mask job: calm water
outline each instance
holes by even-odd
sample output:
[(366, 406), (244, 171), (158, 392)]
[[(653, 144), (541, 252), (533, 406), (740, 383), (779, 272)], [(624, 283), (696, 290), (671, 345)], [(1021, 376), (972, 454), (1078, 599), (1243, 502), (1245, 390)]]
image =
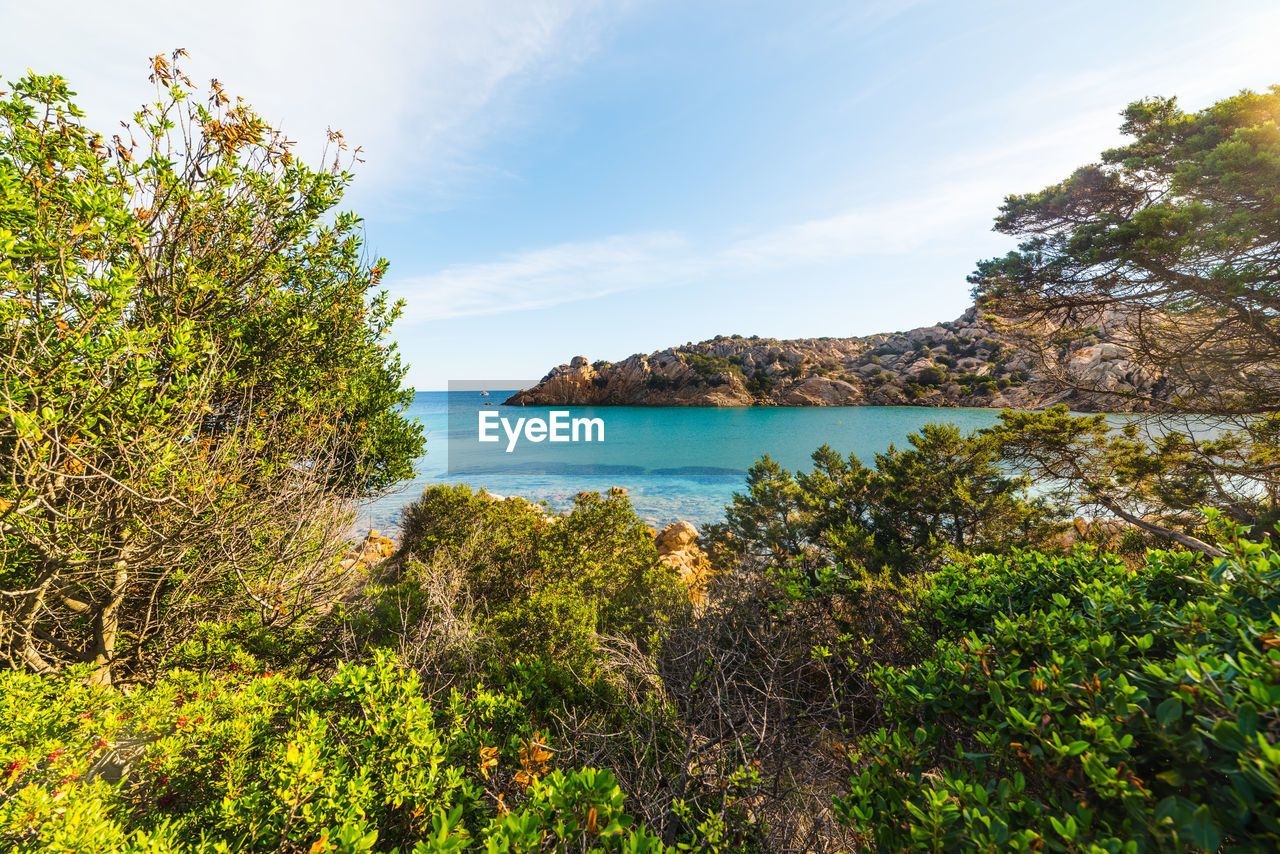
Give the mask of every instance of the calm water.
[[(545, 409), (500, 406), (508, 394), (495, 388), (487, 399), (475, 393), (419, 392), (408, 414), (423, 425), (427, 440), (425, 454), (416, 462), (417, 477), (364, 508), (358, 527), (394, 530), (400, 509), (415, 499), (428, 484), (464, 482), (500, 494), (548, 501), (556, 510), (568, 509), (579, 490), (604, 491), (613, 486), (625, 487), (639, 515), (655, 527), (680, 519), (700, 524), (720, 520), (734, 492), (742, 490), (747, 467), (766, 452), (788, 469), (810, 468), (810, 454), (825, 441), (843, 454), (853, 452), (866, 462), (891, 444), (901, 445), (908, 434), (931, 422), (950, 422), (967, 431), (996, 422), (999, 410), (890, 407), (703, 408), (699, 407), (566, 407), (574, 417), (601, 417), (606, 423), (606, 443), (590, 447), (521, 443), (518, 456), (503, 457), (497, 446), (485, 447), (496, 455), (474, 456), (477, 411), (494, 411), (510, 419), (547, 414)], [(535, 451), (543, 455), (537, 473), (527, 473), (530, 464), (516, 464)], [(546, 464), (553, 450), (565, 463)]]

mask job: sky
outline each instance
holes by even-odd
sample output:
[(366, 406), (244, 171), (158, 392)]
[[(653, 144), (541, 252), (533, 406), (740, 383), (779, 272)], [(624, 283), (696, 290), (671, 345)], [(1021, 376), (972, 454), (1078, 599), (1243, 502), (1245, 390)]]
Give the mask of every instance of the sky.
[(1047, 186), (1121, 142), (1119, 113), (1132, 99), (1175, 94), (1184, 108), (1197, 109), (1240, 91), (1280, 83), (1280, 5), (1273, 2), (955, 2), (709, 2), (665, 0), (427, 0), (185, 3), (177, 0), (0, 0), (0, 76), (9, 81), (29, 70), (66, 76), (92, 126), (108, 131), (149, 97), (147, 56), (181, 47), (192, 55), (184, 67), (198, 83), (215, 76), (318, 160), (328, 126), (365, 152), (344, 205), (363, 217), (368, 251), (391, 262), (385, 286), (407, 306), (393, 333), (417, 390), (444, 389), (449, 381), (539, 377), (575, 355), (612, 360), (725, 334), (789, 337), (850, 336), (911, 328), (957, 317), (971, 302), (965, 278), (977, 260), (1005, 253), (1015, 242), (990, 230), (1002, 197)]

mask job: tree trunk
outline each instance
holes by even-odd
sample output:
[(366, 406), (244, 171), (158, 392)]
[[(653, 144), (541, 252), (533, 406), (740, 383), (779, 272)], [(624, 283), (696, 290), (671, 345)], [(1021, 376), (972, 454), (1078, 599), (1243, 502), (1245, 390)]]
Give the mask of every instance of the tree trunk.
[(1216, 558), (1225, 558), (1226, 553), (1211, 545), (1195, 537), (1170, 529), (1156, 525), (1122, 509), (1113, 501), (1109, 499), (1100, 499), (1101, 504), (1117, 516), (1142, 530), (1160, 537), (1174, 541), (1188, 548)]
[(128, 571), (123, 567), (124, 561), (120, 561), (117, 565), (116, 577), (110, 600), (103, 608), (95, 620), (94, 635), (93, 663), (99, 667), (90, 677), (90, 684), (110, 685), (112, 681), (112, 665), (119, 625), (119, 608), (123, 599), (123, 592), (128, 580)]

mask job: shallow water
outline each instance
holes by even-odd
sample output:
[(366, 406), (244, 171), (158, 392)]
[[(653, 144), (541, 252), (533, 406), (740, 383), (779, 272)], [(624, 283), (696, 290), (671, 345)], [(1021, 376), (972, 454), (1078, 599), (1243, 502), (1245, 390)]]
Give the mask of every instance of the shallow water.
[(547, 414), (546, 409), (501, 406), (508, 393), (495, 388), (487, 398), (476, 392), (418, 392), (408, 414), (422, 424), (427, 437), (426, 452), (416, 463), (417, 476), (362, 509), (357, 528), (395, 529), (400, 510), (430, 484), (463, 482), (503, 495), (520, 495), (564, 511), (579, 491), (625, 487), (639, 516), (654, 527), (682, 519), (699, 525), (720, 520), (734, 492), (743, 490), (746, 468), (766, 453), (789, 469), (809, 469), (811, 453), (824, 442), (844, 454), (854, 453), (865, 462), (927, 423), (950, 422), (967, 431), (996, 423), (998, 410), (907, 407), (784, 407), (738, 408), (678, 407), (555, 407), (577, 417), (599, 417), (606, 423), (604, 444), (519, 444), (516, 454), (503, 454), (507, 440), (481, 448), (476, 443), (476, 412), (491, 411), (510, 420)]

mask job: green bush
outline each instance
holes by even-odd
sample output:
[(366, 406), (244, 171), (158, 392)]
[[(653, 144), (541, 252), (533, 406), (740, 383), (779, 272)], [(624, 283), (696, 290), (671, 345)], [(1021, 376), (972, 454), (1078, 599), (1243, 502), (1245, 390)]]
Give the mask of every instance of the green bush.
[(751, 375), (746, 385), (748, 391), (754, 396), (760, 398), (767, 398), (774, 386), (774, 380), (761, 368), (757, 368)]
[(948, 374), (943, 368), (932, 366), (924, 369), (917, 375), (916, 380), (918, 384), (928, 387), (934, 387), (944, 384), (948, 379)]
[(915, 666), (880, 668), (876, 673), (891, 724), (860, 744), (862, 772), (837, 808), (885, 850), (973, 851), (984, 850), (1119, 851), (1209, 850), (1274, 851), (1280, 843), (1280, 640), (1280, 553), (1242, 541), (1216, 563), (1189, 553), (1152, 552), (1136, 572), (1118, 558), (1082, 549), (1069, 556), (1049, 557), (1034, 553), (984, 557), (939, 571), (919, 603), (921, 626), (938, 635), (931, 655)]
[(708, 354), (693, 352), (685, 352), (680, 355), (682, 359), (694, 372), (697, 380), (712, 385), (720, 385), (725, 383), (729, 375), (736, 374), (741, 376), (742, 372), (740, 367), (727, 358)]
[(337, 563), (348, 524), (347, 502), (408, 478), (423, 446), (421, 431), (404, 413), (413, 391), (399, 387), (406, 369), (385, 336), (400, 310), (379, 287), (388, 264), (366, 256), (359, 217), (337, 209), (351, 177), (338, 164), (309, 169), (261, 117), (215, 88), (209, 101), (162, 55), (152, 65), (158, 101), (140, 112), (114, 147), (87, 125), (62, 77), (29, 75), (0, 90), (0, 459), (1, 564), (0, 646), (6, 666), (45, 672), (91, 660), (100, 665), (93, 678), (107, 681), (151, 668), (174, 636), (201, 619), (248, 609), (280, 622), (301, 619), (330, 588), (325, 563)]
[(792, 474), (766, 456), (750, 467), (746, 493), (736, 494), (726, 513), (728, 538), (712, 545), (718, 553), (740, 556), (755, 555), (779, 564), (797, 560), (808, 566), (837, 566), (850, 574), (911, 571), (932, 566), (966, 551), (999, 551), (1042, 540), (1052, 528), (1053, 516), (1049, 508), (1025, 494), (1026, 480), (1008, 476), (999, 465), (999, 444), (979, 434), (964, 435), (952, 425), (929, 424), (908, 437), (908, 446), (877, 453), (872, 469), (853, 456), (844, 458), (825, 445), (813, 454), (814, 470)]
[(356, 628), (364, 645), (378, 646), (413, 632), (415, 623), (433, 607), (441, 607), (439, 595), (429, 604), (429, 591), (438, 590), (443, 576), (449, 573), (451, 601), (474, 603), (469, 615), (462, 613), (490, 684), (503, 685), (517, 676), (526, 695), (542, 685), (552, 694), (569, 690), (569, 686), (613, 670), (606, 647), (619, 639), (645, 654), (652, 652), (662, 626), (688, 607), (688, 596), (676, 572), (659, 560), (650, 529), (635, 515), (623, 492), (578, 494), (572, 512), (559, 517), (520, 499), (495, 500), (464, 485), (427, 487), (420, 499), (404, 511), (402, 549), (405, 559), (384, 573), (369, 593), (374, 604)]
[(631, 827), (617, 783), (606, 771), (550, 769), (554, 755), (540, 746), (518, 701), (492, 692), (453, 693), (434, 703), (425, 697), (415, 677), (381, 662), (371, 667), (344, 666), (327, 682), (272, 675), (169, 673), (154, 686), (128, 693), (87, 685), (75, 677), (46, 678), (13, 672), (0, 673), (0, 839), (14, 851), (283, 851), (332, 852), (387, 851), (440, 852), (541, 850), (662, 851), (659, 840)]

